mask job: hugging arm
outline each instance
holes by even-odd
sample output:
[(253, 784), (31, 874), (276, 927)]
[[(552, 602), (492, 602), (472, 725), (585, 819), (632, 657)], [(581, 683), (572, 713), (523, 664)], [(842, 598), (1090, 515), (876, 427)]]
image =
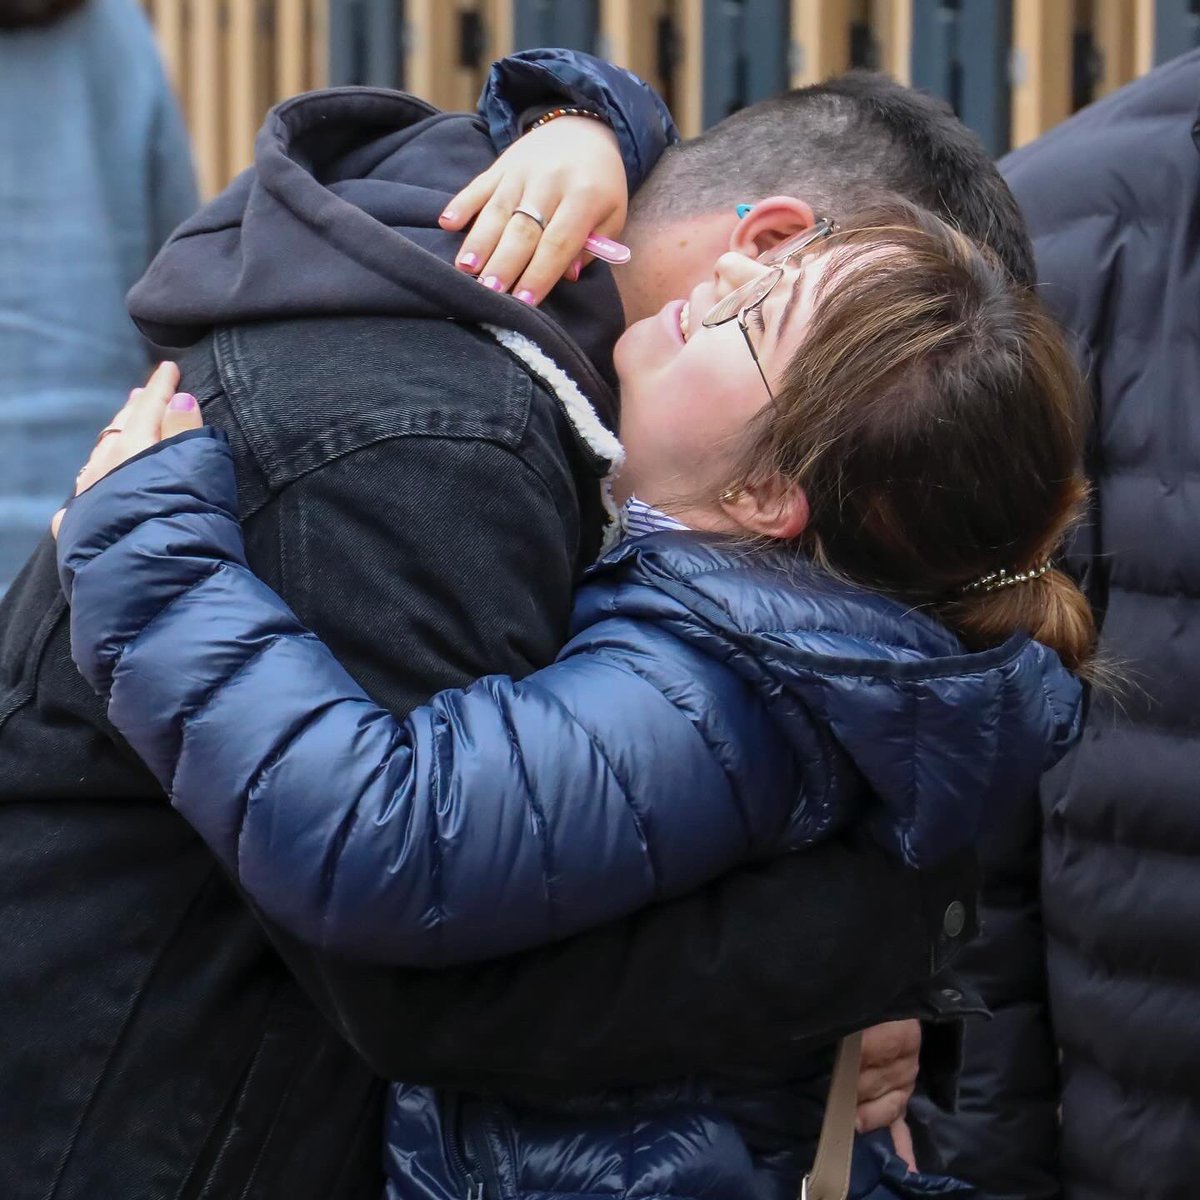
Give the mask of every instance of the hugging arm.
[[(494, 957), (560, 938), (697, 886), (769, 844), (790, 811), (799, 784), (787, 758), (746, 719), (745, 747), (759, 761), (752, 782), (732, 781), (689, 713), (718, 705), (729, 684), (722, 666), (679, 644), (654, 678), (644, 646), (612, 637), (592, 642), (518, 682), (498, 675), (438, 695), (400, 722), (369, 699), (329, 650), (246, 565), (230, 453), (224, 436), (200, 429), (125, 466), (76, 499), (63, 524), (59, 548), (64, 589), (71, 601), (73, 654), (85, 677), (108, 701), (110, 718), (167, 789), (174, 803), (266, 915), (316, 948), (378, 962), (426, 965)], [(681, 678), (689, 683), (687, 708), (668, 696)]]
[[(629, 197), (644, 181), (665, 148), (679, 138), (669, 114), (655, 92), (629, 72), (581, 52), (551, 49), (524, 51), (494, 63), (478, 105), (499, 158), (452, 198), (438, 219), (443, 230), (468, 231), (458, 252), (458, 267), (537, 306), (561, 278), (576, 282), (596, 246), (590, 238), (619, 239), (625, 223)], [(541, 117), (544, 128), (532, 128)]]
[[(450, 1086), (482, 1087), (487, 1081), (582, 1088), (674, 1078), (693, 1072), (786, 1074), (789, 1063), (803, 1065), (812, 1043), (861, 1015), (863, 1025), (883, 1014), (893, 994), (926, 981), (932, 971), (929, 929), (952, 900), (971, 896), (955, 868), (933, 875), (906, 870), (876, 847), (829, 840), (798, 854), (735, 870), (695, 892), (556, 943), (488, 962), (427, 970), (362, 964), (316, 951), (266, 919), (263, 925), (298, 981), (335, 1026), (382, 1077)], [(521, 469), (496, 446), (399, 438), (307, 475), (244, 525), (250, 566), (268, 579), (375, 699), (400, 719), (440, 688), (460, 686), (491, 669), (520, 675), (551, 658), (565, 640), (577, 534), (563, 480)], [(370, 520), (363, 514), (408, 510), (418, 496), (429, 513), (453, 513), (454, 520)]]
[[(379, 1073), (397, 1079), (477, 1086), (508, 1083), (585, 1086), (669, 1077), (696, 1069), (727, 1075), (786, 1073), (788, 1061), (802, 1062), (813, 1040), (883, 1016), (894, 994), (925, 982), (931, 969), (926, 913), (941, 908), (959, 880), (905, 870), (878, 850), (835, 841), (764, 865), (733, 872), (701, 890), (571, 939), (492, 962), (433, 971), (359, 965), (314, 950), (267, 922), (284, 956), (325, 1012)], [(393, 632), (379, 628), (379, 644), (394, 646)], [(404, 673), (399, 661), (383, 667), (395, 677)], [(130, 627), (114, 622), (109, 627), (119, 639)]]
[(644, 181), (664, 150), (679, 140), (678, 131), (664, 102), (648, 85), (631, 72), (583, 52), (561, 49), (535, 49), (514, 54), (493, 64), (479, 102), (479, 112), (488, 122), (490, 136), (498, 152), (505, 150), (522, 132), (522, 115), (557, 102), (566, 107), (583, 107), (602, 116), (615, 132), (626, 172), (629, 193), (634, 192)]

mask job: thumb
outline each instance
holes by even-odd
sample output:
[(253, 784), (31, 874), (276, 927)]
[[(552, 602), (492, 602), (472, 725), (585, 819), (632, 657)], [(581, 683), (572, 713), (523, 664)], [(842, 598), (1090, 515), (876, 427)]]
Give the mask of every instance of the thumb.
[(65, 507), (58, 510), (54, 515), (51, 522), (51, 533), (54, 539), (57, 539), (62, 521), (65, 515), (66, 511)]
[(185, 431), (200, 428), (203, 424), (197, 400), (191, 393), (176, 393), (169, 402), (163, 413), (161, 425), (161, 438), (166, 439)]
[(911, 1132), (905, 1118), (901, 1117), (890, 1126), (890, 1131), (895, 1151), (904, 1162), (910, 1172), (916, 1172), (918, 1168), (916, 1162)]

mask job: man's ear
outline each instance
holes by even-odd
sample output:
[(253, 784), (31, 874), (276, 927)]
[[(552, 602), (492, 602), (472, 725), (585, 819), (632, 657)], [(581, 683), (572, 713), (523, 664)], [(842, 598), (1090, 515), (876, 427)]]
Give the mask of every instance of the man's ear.
[(731, 233), (729, 250), (751, 257), (756, 257), (785, 239), (815, 224), (815, 215), (807, 203), (794, 197), (779, 195), (755, 201), (746, 216), (735, 225)]
[(725, 514), (748, 532), (780, 540), (790, 540), (799, 536), (807, 526), (811, 514), (806, 494), (800, 486), (778, 476), (727, 492), (720, 498)]

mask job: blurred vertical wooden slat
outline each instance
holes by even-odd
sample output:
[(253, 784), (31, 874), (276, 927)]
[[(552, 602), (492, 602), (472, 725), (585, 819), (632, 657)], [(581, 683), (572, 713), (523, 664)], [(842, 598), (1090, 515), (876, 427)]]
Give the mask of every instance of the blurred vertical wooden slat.
[(452, 29), (451, 60), (454, 65), (452, 102), (447, 108), (464, 111), (474, 111), (489, 68), (494, 56), (490, 51), (489, 15), (487, 0), (458, 0), (456, 16), (461, 19), (468, 11), (476, 14), (481, 26), (483, 36), (475, 65), (464, 65), (459, 62), (460, 45), (457, 20)]
[(226, 157), (224, 180), (228, 181), (252, 162), (255, 137), (267, 105), (261, 62), (265, 41), (260, 24), (261, 0), (227, 0), (228, 6), (225, 55), (228, 74), (227, 136), (225, 141)]
[(880, 69), (898, 81), (907, 85), (911, 83), (912, 37), (913, 16), (912, 9), (912, 0), (871, 0), (869, 11), (872, 29), (880, 47)]
[(1120, 88), (1134, 77), (1135, 33), (1135, 0), (1092, 0), (1092, 32), (1095, 45), (1099, 53), (1101, 69), (1094, 88), (1094, 97), (1098, 98)]
[(1071, 115), (1071, 89), (1075, 25), (1075, 6), (1059, 0), (1013, 0), (1013, 63), (1015, 68), (1012, 92), (1012, 144), (1014, 149), (1025, 144)]
[(796, 87), (818, 82), (833, 74), (846, 70), (850, 64), (850, 36), (851, 12), (848, 0), (792, 0), (791, 9), (792, 31), (792, 58), (791, 85)]
[(675, 0), (674, 17), (679, 54), (673, 91), (673, 115), (684, 138), (697, 136), (703, 130), (704, 70), (704, 0)]
[(513, 53), (515, 26), (514, 0), (488, 0), (484, 10), (487, 29), (487, 40), (485, 69), (493, 61)]
[(480, 11), (476, 3), (450, 4), (443, 0), (409, 0), (406, 4), (406, 46), (405, 85), (407, 90), (446, 110), (473, 109), (483, 73), (462, 67), (459, 62), (459, 27), (465, 11)]
[(214, 195), (225, 184), (224, 119), (226, 88), (224, 76), (222, 46), (224, 0), (188, 0), (188, 110), (201, 192), (205, 197)]
[(308, 77), (304, 84), (306, 88), (323, 88), (329, 86), (329, 0), (308, 0), (306, 7), (308, 12)]
[(279, 100), (309, 89), (310, 56), (307, 0), (275, 0), (274, 45), (275, 71), (275, 99)]
[(1134, 0), (1133, 41), (1133, 69), (1136, 75), (1144, 74), (1153, 68), (1155, 61), (1155, 27), (1156, 23), (1155, 0)]
[(653, 86), (664, 96), (667, 92), (667, 83), (660, 74), (658, 48), (658, 24), (668, 11), (664, 0), (600, 0), (600, 54), (613, 62), (634, 72)]

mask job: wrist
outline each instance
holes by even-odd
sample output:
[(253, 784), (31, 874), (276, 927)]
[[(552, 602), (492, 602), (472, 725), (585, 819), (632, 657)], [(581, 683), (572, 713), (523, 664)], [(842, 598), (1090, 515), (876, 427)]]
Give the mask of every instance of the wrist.
[(521, 135), (532, 132), (556, 120), (566, 117), (574, 117), (597, 122), (607, 128), (611, 128), (609, 121), (598, 112), (588, 107), (572, 105), (541, 105), (525, 110), (521, 115), (518, 122), (518, 128)]

